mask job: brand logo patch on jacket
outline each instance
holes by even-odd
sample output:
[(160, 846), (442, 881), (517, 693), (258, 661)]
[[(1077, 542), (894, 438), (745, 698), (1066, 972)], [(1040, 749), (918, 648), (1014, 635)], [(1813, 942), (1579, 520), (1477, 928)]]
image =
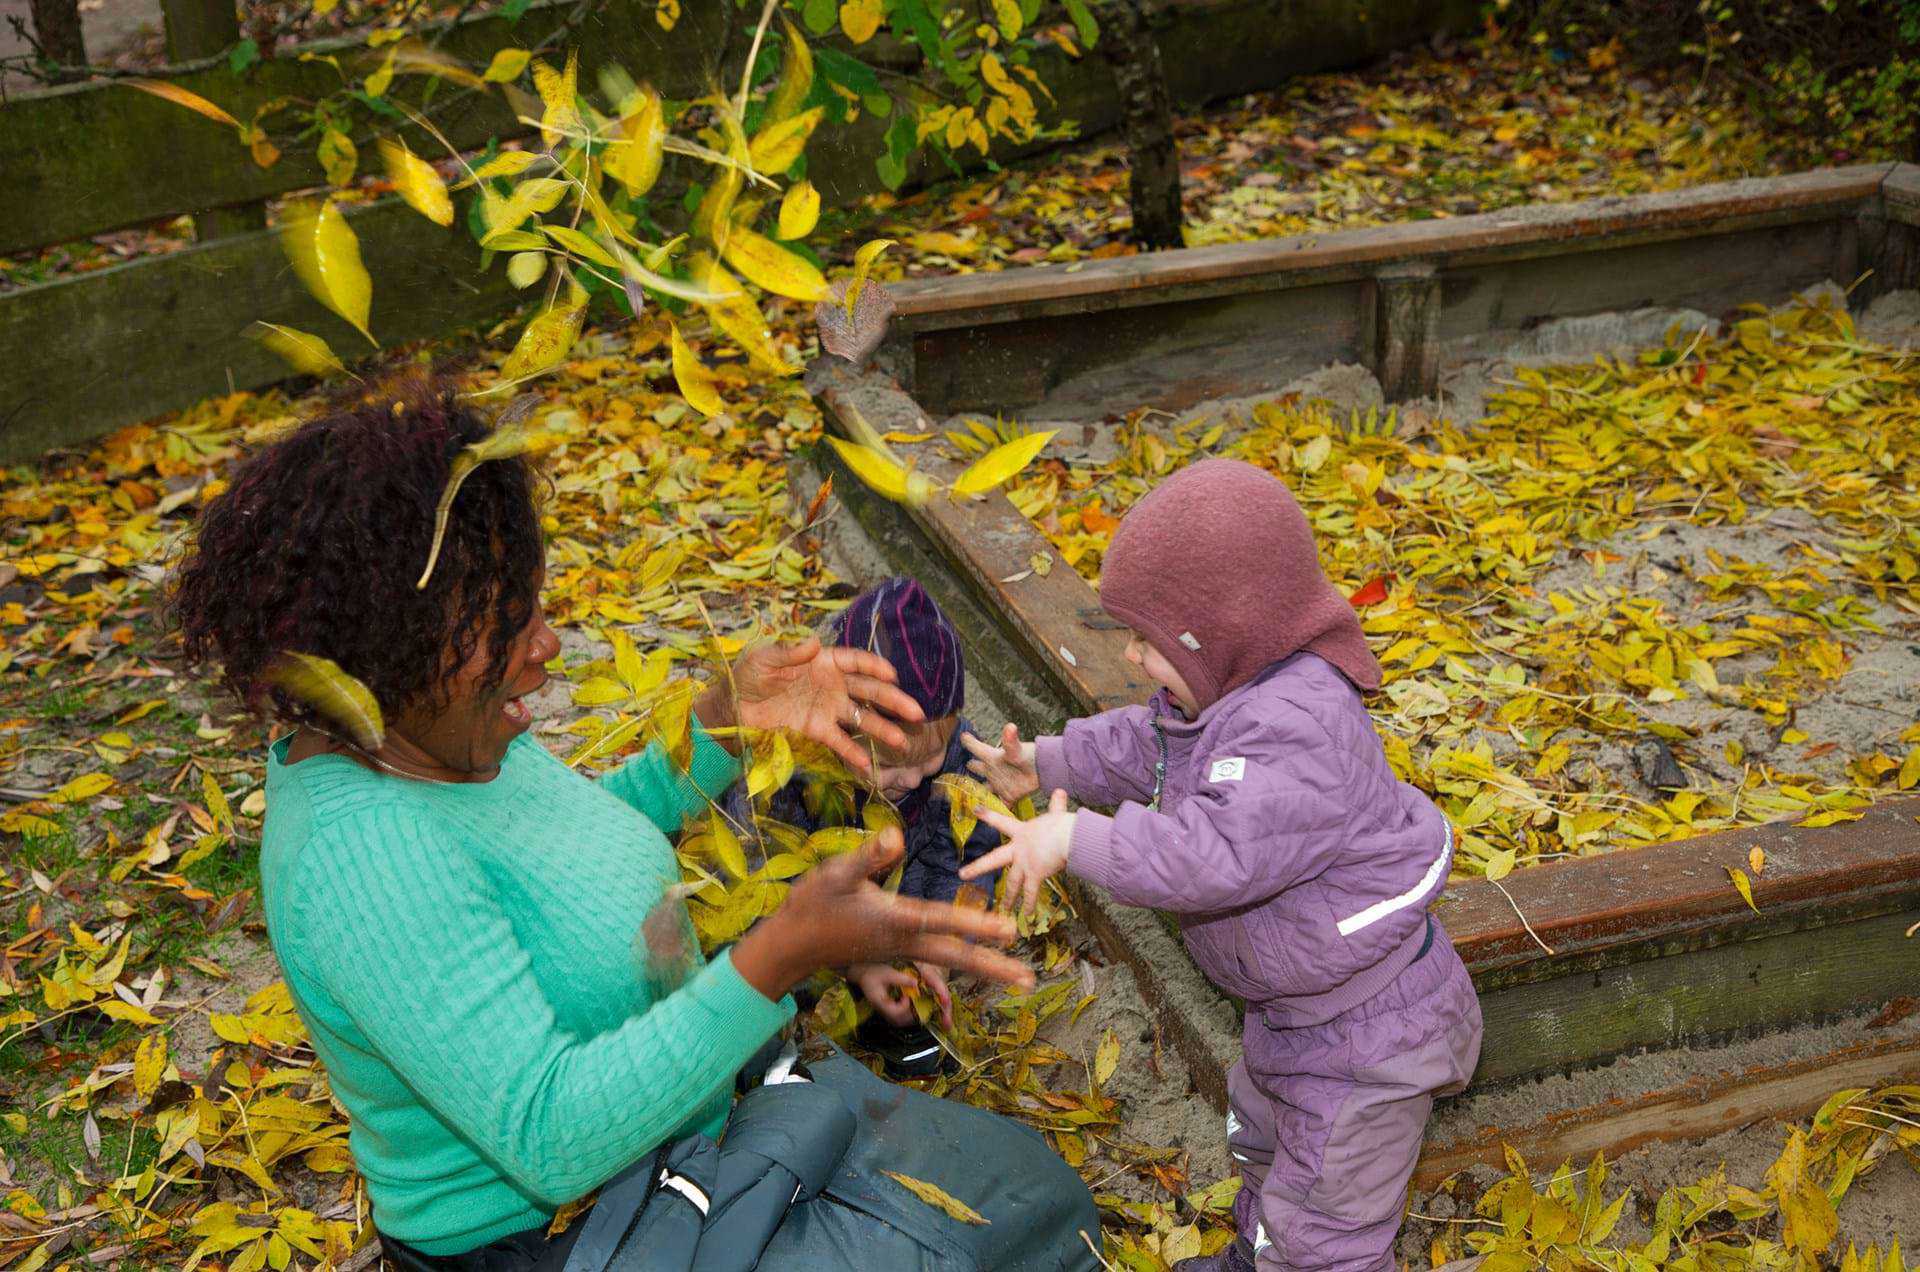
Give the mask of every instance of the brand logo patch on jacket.
[(1216, 760), (1212, 763), (1209, 774), (1209, 780), (1216, 783), (1243, 780), (1247, 763), (1244, 757), (1229, 757)]

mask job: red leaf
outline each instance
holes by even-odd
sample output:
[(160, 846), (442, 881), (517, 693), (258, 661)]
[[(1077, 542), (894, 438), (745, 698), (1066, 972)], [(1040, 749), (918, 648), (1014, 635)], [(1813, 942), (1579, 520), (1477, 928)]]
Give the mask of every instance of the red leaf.
[(1706, 378), (1707, 372), (1707, 365), (1703, 362), (1695, 365), (1692, 376), (1692, 382), (1696, 385), (1702, 384)]
[(1392, 575), (1382, 575), (1365, 584), (1349, 598), (1352, 605), (1358, 610), (1384, 601), (1388, 595), (1388, 584)]

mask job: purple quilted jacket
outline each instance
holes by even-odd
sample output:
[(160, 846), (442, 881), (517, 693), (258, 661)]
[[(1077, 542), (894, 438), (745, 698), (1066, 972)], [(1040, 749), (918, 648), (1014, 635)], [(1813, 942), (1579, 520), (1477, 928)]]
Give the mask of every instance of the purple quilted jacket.
[(1321, 1023), (1375, 996), (1424, 948), (1428, 904), (1444, 884), (1452, 859), (1452, 832), (1427, 796), (1395, 778), (1357, 690), (1338, 670), (1315, 654), (1301, 651), (1274, 664), (1187, 721), (1161, 693), (1147, 706), (1126, 707), (1069, 723), (1063, 737), (1038, 739), (1037, 762), (1043, 792), (1063, 788), (1080, 803), (1118, 807), (1112, 818), (1085, 810), (1077, 816), (1067, 868), (1128, 904), (1164, 909), (1179, 917), (1189, 950), (1205, 974), (1277, 1029)]

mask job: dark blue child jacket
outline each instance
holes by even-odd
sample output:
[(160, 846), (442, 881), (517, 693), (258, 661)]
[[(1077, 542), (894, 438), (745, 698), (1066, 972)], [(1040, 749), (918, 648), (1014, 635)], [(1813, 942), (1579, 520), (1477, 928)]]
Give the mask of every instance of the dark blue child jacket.
[[(961, 886), (959, 868), (1001, 845), (1001, 835), (983, 823), (976, 826), (961, 851), (957, 851), (950, 828), (947, 795), (935, 782), (946, 773), (970, 776), (966, 766), (970, 757), (959, 739), (975, 729), (963, 716), (957, 723), (940, 769), (899, 801), (897, 807), (902, 817), (905, 860), (899, 891), (901, 895), (942, 902), (953, 902)], [(822, 828), (804, 804), (804, 779), (796, 779), (771, 797), (768, 815), (810, 833)], [(744, 785), (735, 785), (726, 799), (730, 813), (745, 823), (746, 802)], [(972, 882), (990, 897), (999, 876), (997, 872)]]

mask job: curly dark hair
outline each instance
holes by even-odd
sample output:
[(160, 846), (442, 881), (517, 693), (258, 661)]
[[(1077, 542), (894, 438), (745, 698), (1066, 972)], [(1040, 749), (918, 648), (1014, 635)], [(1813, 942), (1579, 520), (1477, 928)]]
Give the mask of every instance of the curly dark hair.
[(543, 554), (534, 467), (525, 456), (482, 463), (468, 476), (452, 506), (444, 542), (427, 588), (416, 589), (433, 534), (437, 504), (459, 451), (491, 433), (493, 420), (462, 402), (452, 382), (414, 372), (339, 396), (313, 418), (243, 462), (228, 489), (206, 504), (170, 584), (169, 611), (190, 668), (216, 667), (220, 681), (255, 715), (294, 724), (328, 725), (311, 707), (270, 685), (267, 673), (279, 654), (296, 651), (329, 658), (366, 685), (387, 713), (442, 703), (448, 679), (486, 641), (489, 689), (503, 678), (510, 645), (534, 612)]

